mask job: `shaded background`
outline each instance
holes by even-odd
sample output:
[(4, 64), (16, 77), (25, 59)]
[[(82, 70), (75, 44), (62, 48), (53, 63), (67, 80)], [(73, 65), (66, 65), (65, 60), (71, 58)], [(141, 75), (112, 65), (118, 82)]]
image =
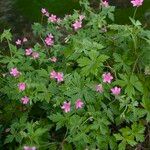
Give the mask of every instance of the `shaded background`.
[[(13, 33), (20, 35), (30, 32), (31, 28), (31, 24), (34, 22), (40, 22), (41, 18), (41, 11), (40, 13), (41, 8), (47, 8), (51, 14), (52, 13), (53, 13), (59, 16), (64, 16), (64, 14), (68, 14), (72, 13), (74, 9), (80, 9), (79, 3), (78, 0), (0, 0), (0, 32), (1, 32), (5, 29), (11, 28)], [(132, 16), (135, 8), (134, 9), (130, 3), (130, 0), (109, 0), (109, 4), (116, 6), (115, 18), (115, 22), (120, 24), (124, 24), (129, 23), (129, 16)], [(139, 7), (136, 17), (136, 19), (139, 19), (146, 27), (150, 27), (150, 0), (144, 0), (144, 2), (143, 6)], [(91, 0), (91, 1), (94, 5), (99, 4), (100, 0)]]

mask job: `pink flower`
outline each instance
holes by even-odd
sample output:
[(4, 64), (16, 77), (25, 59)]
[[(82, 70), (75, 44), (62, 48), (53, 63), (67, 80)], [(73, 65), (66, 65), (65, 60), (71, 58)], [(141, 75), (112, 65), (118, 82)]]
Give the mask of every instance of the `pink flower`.
[(36, 147), (33, 147), (25, 146), (24, 145), (23, 150), (36, 150)]
[(82, 99), (78, 99), (75, 104), (76, 105), (76, 109), (82, 108), (84, 104), (81, 100)]
[(35, 59), (39, 58), (39, 53), (37, 52), (33, 52), (32, 55), (33, 58)]
[(26, 49), (25, 52), (26, 56), (28, 56), (32, 54), (32, 49), (30, 48)]
[(21, 103), (24, 104), (28, 104), (30, 100), (29, 99), (26, 95), (25, 97), (21, 98)]
[(57, 82), (62, 82), (64, 80), (63, 77), (63, 73), (58, 72), (56, 76)]
[(57, 58), (53, 56), (54, 57), (50, 58), (50, 61), (55, 63), (56, 61), (57, 63)]
[(81, 21), (86, 17), (84, 15), (80, 15), (79, 18), (80, 22)]
[(72, 27), (73, 25), (74, 30), (77, 30), (81, 28), (82, 26), (82, 21), (80, 20), (81, 21), (76, 20), (73, 24)]
[(57, 22), (57, 16), (52, 14), (51, 15), (48, 19), (48, 21), (52, 22), (54, 22), (52, 23)]
[(23, 40), (23, 42), (27, 42), (28, 41), (26, 37), (24, 37)]
[(16, 43), (15, 41), (16, 45), (21, 45), (22, 43), (20, 39), (17, 39)]
[(2, 76), (5, 77), (6, 75), (6, 73), (3, 73)]
[(53, 69), (53, 71), (51, 71), (50, 76), (50, 78), (55, 79), (57, 78), (57, 71), (56, 73)]
[(101, 76), (103, 77), (103, 82), (106, 83), (111, 83), (111, 82), (113, 78), (113, 76), (109, 73), (105, 73)]
[(26, 87), (26, 84), (23, 82), (22, 82), (18, 84), (18, 87), (20, 91), (24, 91)]
[(112, 88), (111, 90), (112, 94), (117, 95), (119, 95), (121, 92), (121, 88), (120, 88), (116, 86), (117, 87)]
[(64, 101), (63, 106), (60, 107), (67, 113), (68, 112), (70, 112), (71, 103), (69, 102), (65, 102)]
[(49, 35), (48, 33), (48, 37), (52, 39), (55, 37), (50, 33)]
[(57, 18), (57, 23), (60, 23), (61, 21), (61, 19), (59, 18)]
[(101, 4), (102, 6), (107, 7), (109, 6), (109, 3), (105, 0), (106, 1), (102, 1)]
[(102, 84), (100, 84), (96, 86), (96, 91), (102, 93), (103, 92), (103, 88)]
[(58, 82), (62, 82), (64, 80), (63, 77), (63, 73), (59, 72), (55, 72), (54, 69), (52, 72), (51, 70), (50, 77), (50, 78), (58, 80), (56, 81)]
[(130, 2), (134, 5), (132, 6), (135, 7), (137, 6), (138, 7), (142, 5), (144, 0), (133, 0)]
[(51, 46), (54, 44), (53, 36), (54, 35), (50, 34), (46, 37), (45, 41), (46, 45)]
[(6, 133), (10, 132), (11, 129), (10, 128), (6, 128), (5, 131)]
[(42, 14), (46, 14), (47, 12), (48, 11), (44, 8), (41, 9)]
[(66, 20), (70, 18), (72, 16), (70, 14), (66, 14), (63, 20)]
[(103, 33), (107, 32), (107, 28), (106, 27), (102, 27), (101, 30), (102, 34)]
[(45, 15), (47, 17), (49, 17), (49, 12), (46, 12)]
[(16, 69), (18, 68), (11, 68), (10, 74), (15, 77), (18, 77), (21, 73)]

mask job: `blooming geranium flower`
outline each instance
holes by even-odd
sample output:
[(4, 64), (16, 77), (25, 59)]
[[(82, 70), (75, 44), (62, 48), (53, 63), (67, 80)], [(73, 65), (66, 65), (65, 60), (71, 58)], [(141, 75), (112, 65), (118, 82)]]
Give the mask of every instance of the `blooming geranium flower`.
[(53, 70), (52, 72), (51, 70), (50, 77), (50, 78), (58, 80), (56, 81), (58, 82), (62, 82), (64, 80), (63, 77), (63, 73), (59, 72), (57, 72)]
[(33, 58), (35, 59), (39, 58), (39, 53), (37, 52), (33, 52), (32, 55)]
[(51, 71), (50, 76), (50, 78), (55, 79), (57, 76), (57, 71), (56, 73), (53, 69), (53, 71)]
[(20, 91), (24, 91), (26, 87), (26, 84), (23, 82), (22, 82), (18, 84), (18, 87)]
[(27, 42), (28, 41), (26, 37), (24, 37), (23, 40), (23, 42)]
[(80, 15), (79, 18), (80, 22), (81, 21), (86, 17), (84, 15)]
[(138, 7), (142, 5), (144, 0), (132, 0), (131, 2), (133, 5), (133, 7)]
[(48, 21), (52, 22), (54, 22), (52, 23), (57, 22), (57, 16), (52, 14), (51, 15), (48, 19)]
[(75, 104), (76, 108), (77, 109), (82, 108), (84, 104), (81, 100), (82, 99), (78, 99)]
[(105, 73), (101, 76), (103, 77), (103, 82), (106, 83), (111, 83), (111, 82), (113, 78), (113, 76), (109, 73)]
[(63, 73), (59, 72), (58, 72), (56, 76), (56, 78), (58, 82), (62, 82), (64, 80), (63, 77)]
[(61, 105), (61, 107), (66, 113), (69, 112), (70, 112), (71, 102), (64, 102), (62, 107)]
[(15, 41), (16, 45), (21, 45), (22, 43), (20, 39), (17, 39), (16, 43)]
[(29, 99), (26, 95), (25, 97), (21, 98), (21, 103), (24, 104), (28, 104), (30, 100)]
[(45, 41), (46, 45), (51, 46), (54, 44), (53, 36), (54, 35), (50, 34), (46, 37)]
[(42, 14), (46, 14), (47, 12), (48, 11), (44, 8), (41, 9)]
[(105, 1), (102, 0), (101, 5), (105, 7), (108, 7), (109, 5), (108, 1), (105, 0)]
[(49, 12), (46, 12), (45, 15), (47, 17), (49, 17)]
[(117, 87), (112, 88), (111, 90), (112, 94), (117, 95), (119, 95), (121, 92), (121, 88), (120, 88), (116, 86)]
[(53, 62), (57, 62), (57, 58), (53, 56), (54, 57), (50, 58), (50, 61)]
[(103, 88), (102, 84), (100, 84), (96, 86), (96, 91), (102, 93), (103, 92)]
[(11, 68), (10, 74), (15, 77), (18, 77), (21, 73), (16, 69), (18, 68)]
[(10, 128), (6, 128), (5, 131), (6, 133), (10, 132), (11, 129)]
[(61, 21), (61, 19), (59, 18), (57, 18), (57, 23), (60, 23)]
[(24, 145), (23, 150), (36, 150), (36, 147), (33, 147), (25, 146)]
[(80, 19), (79, 21), (77, 20), (73, 23), (72, 27), (73, 25), (74, 30), (77, 30), (81, 28), (82, 26), (82, 21)]
[(25, 55), (28, 56), (32, 54), (32, 50), (33, 49), (29, 48), (25, 50)]

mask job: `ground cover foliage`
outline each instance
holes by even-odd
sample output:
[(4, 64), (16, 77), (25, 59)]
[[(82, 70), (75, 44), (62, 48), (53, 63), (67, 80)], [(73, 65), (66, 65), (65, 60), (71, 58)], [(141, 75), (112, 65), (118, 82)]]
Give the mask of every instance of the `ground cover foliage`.
[(93, 9), (87, 0), (82, 0), (80, 3), (82, 10), (76, 11), (71, 15), (67, 15), (61, 19), (54, 15), (47, 13), (46, 9), (42, 8), (42, 18), (41, 23), (33, 23), (33, 37), (24, 38), (18, 38), (15, 43), (11, 30), (5, 30), (1, 35), (1, 42), (8, 45), (1, 52), (1, 74), (0, 81), (1, 87), (0, 110), (0, 149), (18, 150), (25, 149), (53, 150), (57, 149), (70, 150), (74, 149), (81, 150), (85, 149), (114, 150), (126, 150), (150, 148), (149, 142), (150, 129), (149, 125), (150, 119), (150, 40), (150, 31), (144, 28), (140, 22), (136, 19), (136, 14), (129, 18), (131, 23), (128, 25), (119, 25), (114, 23), (114, 15), (115, 7), (107, 5), (102, 2), (97, 10)]

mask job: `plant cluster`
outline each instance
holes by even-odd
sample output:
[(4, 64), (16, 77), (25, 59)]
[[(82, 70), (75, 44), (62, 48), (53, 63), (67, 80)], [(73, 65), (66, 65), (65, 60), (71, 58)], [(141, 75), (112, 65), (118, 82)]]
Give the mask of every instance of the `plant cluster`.
[[(114, 7), (109, 5), (107, 1), (102, 1), (98, 10), (92, 8), (87, 0), (82, 0), (80, 3), (82, 7), (82, 11), (76, 11), (71, 15), (67, 15), (63, 18), (59, 18), (55, 15), (51, 14), (43, 7), (41, 11), (42, 15), (42, 23), (35, 23), (32, 25), (34, 37), (24, 37), (15, 41), (14, 40), (10, 30), (4, 30), (0, 37), (2, 42), (9, 45), (1, 55), (1, 68), (2, 68), (0, 80), (1, 88), (0, 111), (0, 149), (19, 150), (33, 150), (37, 149), (42, 150), (55, 150), (60, 149), (67, 150), (71, 150), (75, 149), (80, 150), (97, 150), (95, 149), (104, 150), (129, 150), (144, 146), (149, 137), (150, 131), (149, 125), (150, 119), (150, 35), (150, 31), (143, 28), (141, 23), (133, 18), (130, 18), (132, 24), (128, 25), (119, 25), (114, 23)], [(137, 0), (131, 0), (134, 6), (139, 7), (143, 1)]]

